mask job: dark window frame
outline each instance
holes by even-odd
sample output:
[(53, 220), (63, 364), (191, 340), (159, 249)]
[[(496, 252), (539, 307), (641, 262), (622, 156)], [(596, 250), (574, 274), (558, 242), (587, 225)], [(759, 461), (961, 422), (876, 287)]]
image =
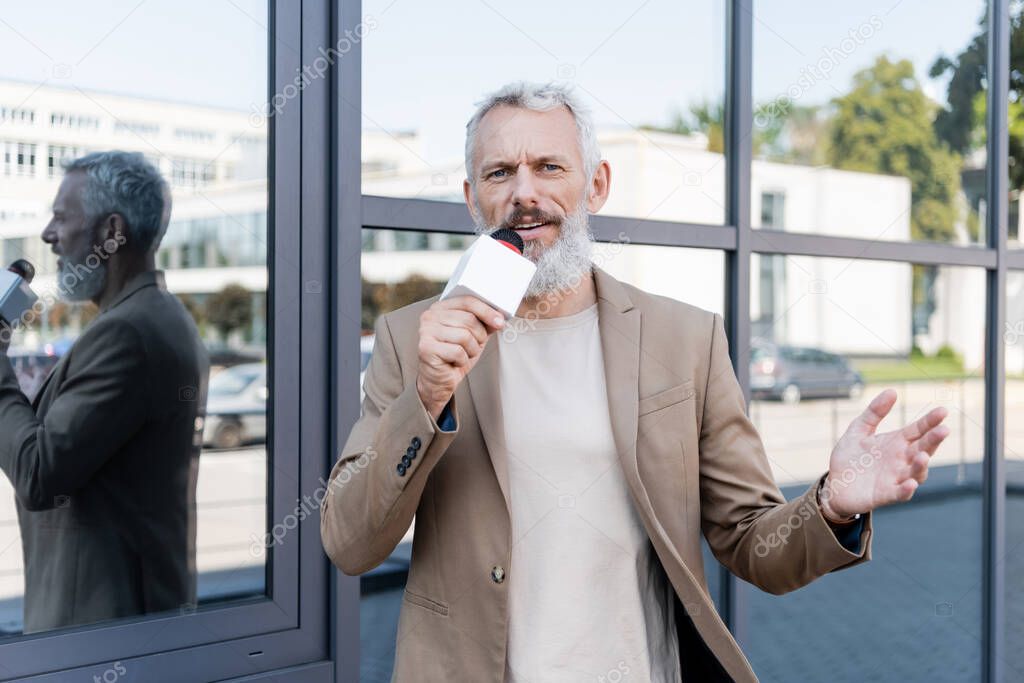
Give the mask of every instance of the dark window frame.
[[(267, 594), (170, 613), (18, 637), (0, 643), (0, 682), (35, 675), (40, 682), (101, 677), (116, 662), (121, 663), (132, 677), (151, 681), (218, 680), (244, 677), (249, 680), (327, 681), (333, 673), (329, 644), (328, 568), (319, 539), (319, 515), (314, 513), (301, 519), (267, 554)], [(328, 159), (315, 151), (329, 147), (328, 108), (330, 81), (312, 82), (269, 119), (268, 177), (269, 310), (274, 311), (268, 337), (268, 358), (272, 358), (268, 412), (268, 528), (294, 513), (303, 494), (312, 494), (320, 486), (328, 443), (328, 382), (322, 369), (329, 361), (328, 297), (309, 283), (326, 281), (329, 237)], [(329, 40), (333, 11), (328, 0), (269, 0), (268, 101)]]

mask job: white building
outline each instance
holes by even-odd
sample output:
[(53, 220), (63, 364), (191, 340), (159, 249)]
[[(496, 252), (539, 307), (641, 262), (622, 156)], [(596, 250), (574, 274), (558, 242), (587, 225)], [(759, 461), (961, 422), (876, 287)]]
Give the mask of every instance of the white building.
[(254, 293), (254, 335), (265, 339), (264, 305), (267, 282), (267, 180), (267, 146), (265, 126), (254, 126), (247, 113), (204, 106), (0, 80), (0, 258), (4, 263), (26, 256), (37, 267), (36, 287), (44, 291), (55, 285), (56, 260), (40, 236), (51, 215), (51, 206), (62, 177), (61, 161), (93, 151), (116, 149), (143, 152), (160, 170), (171, 184), (174, 204), (171, 223), (158, 255), (158, 265), (166, 270), (168, 286), (175, 293), (192, 295), (197, 301), (233, 282), (244, 286)]
[[(255, 293), (253, 333), (263, 338), (267, 273), (267, 143), (264, 123), (254, 124), (247, 112), (0, 80), (0, 258), (5, 262), (24, 256), (37, 265), (39, 287), (53, 286), (55, 260), (40, 238), (61, 178), (60, 160), (97, 150), (121, 149), (145, 153), (171, 182), (174, 202), (171, 225), (157, 257), (173, 292), (192, 295), (198, 301), (234, 282)], [(750, 281), (754, 331), (771, 332), (777, 341), (860, 355), (899, 355), (908, 353), (913, 342), (910, 266), (860, 263), (854, 272), (877, 265), (871, 277), (850, 277), (842, 260), (791, 257), (758, 259)], [(752, 216), (764, 229), (804, 232), (826, 229), (829, 234), (885, 241), (910, 239), (910, 182), (904, 178), (760, 161), (752, 162)], [(598, 131), (602, 154), (612, 165), (612, 192), (602, 214), (707, 224), (724, 222), (726, 162), (721, 154), (708, 151), (705, 137), (609, 127)], [(363, 193), (462, 202), (463, 165), (460, 148), (443, 163), (426, 162), (421, 138), (414, 132), (363, 132)], [(601, 264), (607, 271), (644, 289), (721, 312), (724, 298), (724, 259), (701, 250), (631, 245), (601, 249)], [(460, 236), (380, 231), (364, 239), (363, 273), (370, 281), (397, 282), (415, 272), (443, 282), (468, 240)], [(930, 352), (947, 343), (960, 351), (971, 368), (981, 362), (983, 343), (961, 333), (979, 327), (964, 323), (962, 315), (984, 314), (981, 306), (966, 306), (985, 284), (962, 269), (944, 269), (936, 286), (941, 308), (916, 342)], [(826, 301), (828, 297), (850, 309), (869, 301), (884, 301), (886, 306), (871, 312), (872, 330), (852, 323)], [(807, 293), (821, 299), (813, 305), (791, 305)]]
[[(908, 354), (912, 345), (911, 306), (911, 271), (909, 266), (881, 267), (871, 279), (841, 276), (846, 264), (830, 259), (789, 257), (761, 260), (761, 272), (752, 272), (752, 320), (766, 320), (778, 342), (821, 347), (841, 353), (884, 356)], [(756, 224), (768, 229), (807, 233), (827, 226), (829, 234), (870, 239), (910, 240), (911, 185), (906, 178), (814, 167), (755, 161), (752, 170), (752, 213)], [(724, 222), (726, 162), (721, 154), (707, 151), (707, 141), (702, 135), (682, 135), (630, 129), (599, 129), (598, 134), (602, 155), (611, 164), (612, 190), (601, 214), (708, 224)], [(724, 295), (724, 261), (704, 250), (629, 245), (622, 249), (599, 247), (597, 254), (615, 254), (601, 259), (601, 265), (613, 275), (654, 293), (664, 294), (712, 310), (722, 311)], [(370, 195), (428, 198), (462, 202), (463, 162), (461, 156), (436, 165), (424, 162), (421, 143), (412, 132), (395, 136), (380, 132), (363, 131), (363, 193)], [(384, 231), (368, 238), (362, 262), (364, 276), (371, 281), (398, 282), (414, 272), (439, 281), (447, 280), (464, 242), (441, 235), (423, 236)], [(883, 316), (873, 310), (871, 330), (852, 323), (827, 301), (828, 296), (853, 307), (875, 300), (885, 302)], [(791, 306), (805, 294), (819, 297), (817, 303)]]

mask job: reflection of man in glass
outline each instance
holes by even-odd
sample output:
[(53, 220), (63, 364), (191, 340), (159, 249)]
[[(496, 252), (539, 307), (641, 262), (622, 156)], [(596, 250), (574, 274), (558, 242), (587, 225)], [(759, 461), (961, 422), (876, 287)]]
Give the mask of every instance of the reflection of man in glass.
[(95, 302), (100, 311), (50, 374), (31, 403), (21, 391), (4, 347), (0, 353), (0, 465), (15, 488), (25, 564), (24, 632), (28, 632), (181, 607), (195, 602), (195, 492), (198, 455), (196, 424), (203, 411), (208, 360), (192, 320), (177, 298), (166, 291), (162, 272), (155, 270), (155, 254), (170, 217), (170, 193), (158, 171), (140, 154), (107, 152), (90, 154), (69, 164), (53, 205), (53, 217), (41, 235), (58, 257), (58, 285), (64, 299)]

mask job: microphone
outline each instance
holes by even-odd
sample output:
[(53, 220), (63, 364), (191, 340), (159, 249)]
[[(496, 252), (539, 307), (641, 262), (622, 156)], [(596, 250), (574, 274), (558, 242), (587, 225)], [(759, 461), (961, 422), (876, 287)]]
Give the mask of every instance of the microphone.
[(32, 308), (38, 298), (29, 285), (34, 278), (35, 269), (31, 263), (25, 259), (17, 259), (5, 270), (0, 270), (0, 319), (11, 327), (23, 319), (24, 314)]
[(501, 244), (511, 249), (516, 253), (521, 256), (525, 245), (521, 237), (515, 230), (508, 228), (501, 228), (490, 234), (490, 237), (496, 240)]
[(27, 260), (22, 258), (14, 261), (8, 268), (8, 270), (18, 275), (24, 280), (26, 284), (30, 284), (34, 278), (35, 272), (34, 266)]
[(536, 270), (536, 265), (522, 255), (524, 243), (520, 235), (510, 228), (502, 228), (488, 235), (480, 235), (462, 256), (441, 295), (440, 300), (463, 295), (475, 296), (501, 312), (507, 320), (515, 315)]

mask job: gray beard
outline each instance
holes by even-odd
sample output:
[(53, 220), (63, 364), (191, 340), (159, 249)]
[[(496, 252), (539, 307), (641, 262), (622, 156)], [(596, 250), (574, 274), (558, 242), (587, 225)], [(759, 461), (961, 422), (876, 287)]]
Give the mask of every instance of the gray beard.
[[(592, 264), (591, 254), (594, 238), (589, 226), (588, 214), (582, 200), (576, 210), (565, 218), (559, 227), (558, 237), (550, 247), (544, 247), (539, 240), (525, 241), (524, 256), (538, 266), (524, 296), (528, 300), (534, 300), (546, 295), (567, 291), (578, 287), (582, 279), (591, 272)], [(481, 218), (475, 220), (477, 234), (489, 234), (500, 226), (487, 226)], [(477, 203), (477, 216), (483, 215)]]
[(70, 302), (82, 302), (92, 300), (102, 292), (106, 283), (107, 265), (104, 261), (97, 268), (91, 268), (84, 264), (71, 264), (64, 262), (58, 273), (58, 287), (62, 298)]

